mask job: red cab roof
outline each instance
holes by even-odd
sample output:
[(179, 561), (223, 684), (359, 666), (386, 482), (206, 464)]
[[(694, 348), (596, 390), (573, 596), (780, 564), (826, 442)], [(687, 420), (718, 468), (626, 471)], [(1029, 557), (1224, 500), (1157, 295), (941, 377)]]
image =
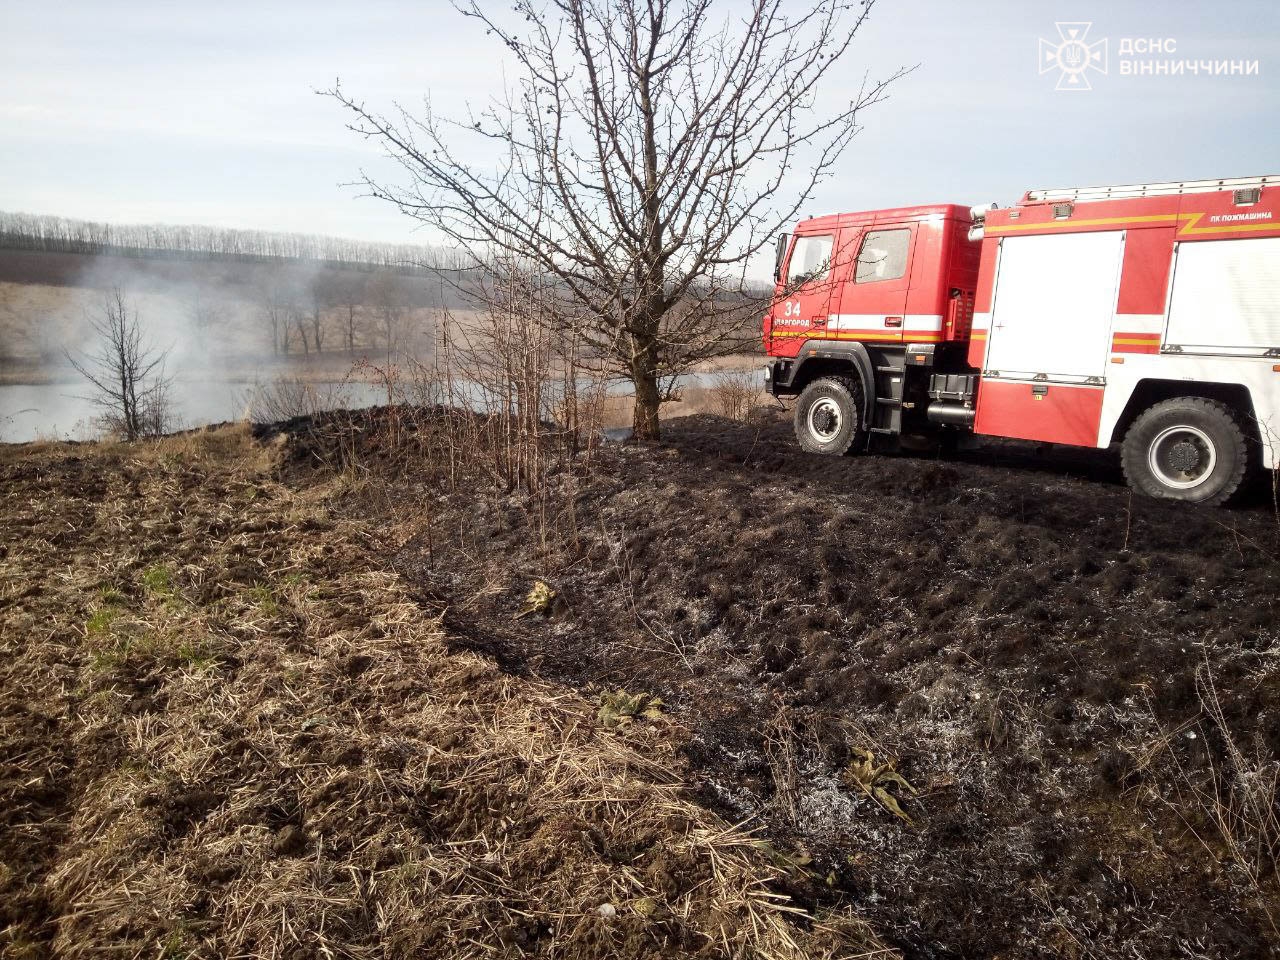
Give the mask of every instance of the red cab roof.
[(854, 224), (899, 223), (935, 219), (955, 219), (971, 222), (970, 206), (957, 204), (930, 204), (825, 215), (801, 220), (796, 227), (796, 232), (803, 234), (818, 233)]

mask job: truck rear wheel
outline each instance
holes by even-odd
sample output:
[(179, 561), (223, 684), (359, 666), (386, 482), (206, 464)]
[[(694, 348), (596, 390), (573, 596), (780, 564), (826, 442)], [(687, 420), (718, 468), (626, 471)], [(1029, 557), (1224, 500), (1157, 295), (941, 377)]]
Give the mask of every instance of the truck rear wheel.
[(842, 455), (847, 453), (862, 433), (862, 395), (860, 383), (852, 378), (835, 376), (815, 380), (802, 391), (796, 404), (794, 424), (796, 435), (800, 445), (806, 452), (831, 455)]
[(1153, 497), (1217, 505), (1225, 502), (1239, 489), (1246, 472), (1249, 452), (1246, 438), (1232, 409), (1221, 402), (1197, 397), (1178, 397), (1156, 404), (1140, 415), (1126, 433), (1122, 447), (1122, 464), (1127, 481), (1134, 489)]

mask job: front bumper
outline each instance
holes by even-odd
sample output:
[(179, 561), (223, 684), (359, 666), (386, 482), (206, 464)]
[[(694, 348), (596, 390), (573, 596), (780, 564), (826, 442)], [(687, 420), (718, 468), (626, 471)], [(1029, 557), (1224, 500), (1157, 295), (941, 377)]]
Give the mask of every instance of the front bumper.
[(765, 385), (766, 390), (775, 398), (784, 395), (788, 395), (792, 392), (789, 388), (793, 375), (794, 360), (773, 360), (765, 365), (764, 369)]

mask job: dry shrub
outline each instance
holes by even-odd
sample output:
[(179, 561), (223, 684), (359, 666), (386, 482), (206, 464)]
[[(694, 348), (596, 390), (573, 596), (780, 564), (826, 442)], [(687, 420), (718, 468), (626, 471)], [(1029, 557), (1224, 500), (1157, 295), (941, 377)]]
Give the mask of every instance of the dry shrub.
[[(862, 923), (845, 913), (812, 921), (770, 887), (776, 871), (755, 839), (685, 800), (675, 752), (660, 720), (604, 730), (591, 703), (561, 687), (506, 675), (477, 655), (451, 653), (439, 614), (386, 569), (384, 545), (400, 534), (329, 515), (327, 485), (294, 491), (275, 482), (276, 460), (238, 428), (165, 441), (142, 456), (116, 448), (45, 451), (43, 472), (9, 462), (0, 497), (19, 540), (0, 560), (4, 582), (46, 585), (0, 611), (5, 656), (0, 731), (20, 759), (0, 782), (3, 804), (25, 827), (4, 842), (3, 898), (29, 907), (6, 916), (9, 945), (48, 943), (60, 956), (473, 957), (534, 953), (562, 957), (636, 956), (821, 957), (882, 949)], [(25, 704), (37, 704), (45, 723), (32, 724)], [(40, 503), (62, 503), (63, 517), (36, 506)]]
[(710, 389), (717, 412), (725, 418), (741, 422), (745, 422), (761, 393), (758, 371), (754, 369), (721, 371), (712, 375), (712, 385)]
[(245, 419), (257, 423), (267, 423), (317, 415), (323, 412), (345, 408), (349, 402), (345, 382), (316, 384), (300, 377), (281, 376), (266, 382), (255, 382), (242, 398)]
[[(599, 370), (582, 362), (582, 341), (571, 332), (558, 331), (547, 319), (548, 301), (519, 271), (493, 271), (483, 310), (457, 324), (446, 311), (437, 327), (436, 349), (428, 359), (407, 356), (402, 362), (357, 363), (354, 373), (381, 387), (387, 405), (373, 411), (313, 413), (308, 423), (282, 425), (304, 448), (310, 461), (356, 479), (386, 502), (391, 496), (389, 481), (406, 478), (454, 493), (461, 487), (491, 495), (522, 493), (538, 537), (544, 544), (566, 509), (569, 535), (577, 535), (572, 496), (564, 487), (591, 471), (604, 417), (607, 381)], [(429, 496), (417, 505), (427, 513), (428, 528), (435, 501)]]

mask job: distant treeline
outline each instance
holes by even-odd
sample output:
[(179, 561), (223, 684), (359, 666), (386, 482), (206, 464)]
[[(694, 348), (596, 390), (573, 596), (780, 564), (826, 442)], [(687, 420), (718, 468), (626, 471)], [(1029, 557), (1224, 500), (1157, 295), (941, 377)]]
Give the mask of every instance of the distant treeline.
[(423, 245), (373, 243), (328, 236), (212, 227), (197, 225), (139, 224), (120, 225), (50, 216), (0, 211), (0, 249), (7, 249), (156, 259), (209, 260), (252, 262), (308, 261), (323, 265), (362, 270), (387, 270), (410, 274), (463, 269), (466, 261), (461, 253)]

